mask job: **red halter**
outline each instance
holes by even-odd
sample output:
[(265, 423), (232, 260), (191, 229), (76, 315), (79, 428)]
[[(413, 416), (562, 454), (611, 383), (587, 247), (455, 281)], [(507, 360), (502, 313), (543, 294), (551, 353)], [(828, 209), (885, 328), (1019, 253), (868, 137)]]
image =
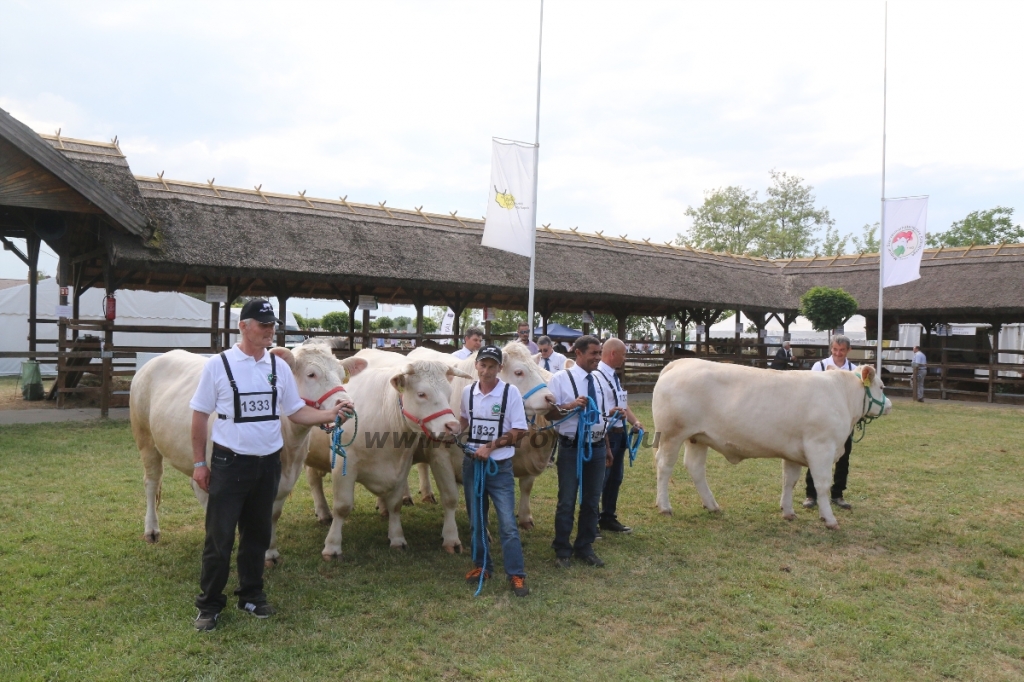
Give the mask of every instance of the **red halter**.
[(401, 395), (399, 395), (399, 405), (403, 416), (419, 426), (428, 439), (438, 442), (445, 442), (441, 439), (435, 438), (431, 432), (426, 427), (426, 423), (445, 414), (450, 414), (454, 417), (454, 412), (449, 408), (437, 412), (421, 419), (417, 419), (414, 415), (405, 410), (402, 401)]
[(331, 389), (323, 395), (316, 401), (311, 401), (307, 399), (303, 398), (304, 403), (309, 406), (318, 409), (320, 409), (323, 404), (330, 396), (340, 392), (346, 392), (344, 386), (338, 386)]

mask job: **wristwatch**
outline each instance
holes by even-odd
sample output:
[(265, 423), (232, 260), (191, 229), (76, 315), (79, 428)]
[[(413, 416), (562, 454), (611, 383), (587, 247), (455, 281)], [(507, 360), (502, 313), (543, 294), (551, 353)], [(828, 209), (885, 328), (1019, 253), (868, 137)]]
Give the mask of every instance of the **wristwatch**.
[(199, 468), (208, 466), (207, 465), (206, 461), (201, 461), (199, 462), (194, 462), (194, 468)]

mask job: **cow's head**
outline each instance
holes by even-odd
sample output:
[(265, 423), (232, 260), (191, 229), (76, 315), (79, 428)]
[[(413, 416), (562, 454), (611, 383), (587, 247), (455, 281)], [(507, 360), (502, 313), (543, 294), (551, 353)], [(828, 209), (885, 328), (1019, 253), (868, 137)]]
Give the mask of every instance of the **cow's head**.
[(504, 381), (515, 386), (524, 397), (530, 394), (523, 402), (528, 417), (546, 413), (555, 402), (555, 398), (549, 389), (545, 387), (530, 393), (537, 387), (547, 383), (551, 375), (536, 364), (527, 347), (519, 343), (509, 343), (503, 350), (502, 369), (499, 376)]
[(270, 351), (287, 363), (295, 379), (300, 397), (308, 404), (318, 408), (333, 406), (348, 397), (343, 388), (343, 384), (349, 377), (357, 374), (366, 368), (366, 361), (360, 358), (348, 358), (341, 362), (336, 359), (328, 345), (320, 343), (312, 343), (299, 346), (293, 351), (286, 348), (275, 348)]
[(869, 398), (865, 400), (867, 405), (866, 416), (874, 416), (888, 415), (892, 407), (891, 401), (884, 394), (884, 387), (874, 367), (869, 365), (862, 365), (853, 370), (867, 391)]
[(459, 434), (461, 430), (460, 422), (450, 407), (451, 388), (450, 383), (455, 376), (473, 380), (473, 376), (439, 361), (418, 360), (408, 364), (390, 379), (390, 383), (399, 394), (403, 415), (407, 421), (415, 425), (429, 437), (437, 439), (449, 439)]

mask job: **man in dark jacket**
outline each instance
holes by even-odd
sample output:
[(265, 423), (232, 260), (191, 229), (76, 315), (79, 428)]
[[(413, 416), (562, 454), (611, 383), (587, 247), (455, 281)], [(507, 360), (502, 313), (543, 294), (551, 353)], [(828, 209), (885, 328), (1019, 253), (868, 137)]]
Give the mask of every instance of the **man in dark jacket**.
[(782, 346), (777, 352), (770, 366), (772, 369), (781, 370), (785, 370), (792, 369), (792, 360), (793, 362), (792, 352), (789, 341), (784, 341)]

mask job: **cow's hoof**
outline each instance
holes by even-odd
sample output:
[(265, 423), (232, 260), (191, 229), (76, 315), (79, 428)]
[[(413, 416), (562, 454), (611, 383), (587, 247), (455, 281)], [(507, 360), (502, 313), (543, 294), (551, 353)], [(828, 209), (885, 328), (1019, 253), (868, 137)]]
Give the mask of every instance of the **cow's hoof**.
[(405, 551), (409, 548), (407, 544), (404, 540), (398, 543), (392, 543), (390, 546), (391, 549), (396, 550)]
[(437, 504), (436, 497), (432, 494), (422, 496), (421, 502), (431, 504)]
[(317, 520), (320, 525), (331, 525), (333, 520), (331, 516), (321, 516), (317, 515)]
[(709, 513), (716, 515), (718, 515), (722, 514), (722, 509), (719, 507), (713, 508), (709, 508), (705, 507)]
[(267, 557), (265, 560), (265, 568), (273, 568), (282, 564), (284, 559), (279, 556)]
[(329, 551), (323, 551), (322, 554), (322, 559), (327, 562), (334, 561), (340, 561), (341, 557), (341, 552)]
[(402, 505), (405, 506), (414, 506), (414, 502), (412, 498), (408, 496), (402, 498)]
[(452, 554), (461, 553), (461, 544), (453, 544), (451, 545), (443, 545), (443, 548), (447, 553)]
[(150, 531), (145, 533), (143, 537), (146, 542), (151, 544), (155, 544), (159, 542), (160, 535), (160, 531)]
[(523, 521), (520, 521), (518, 525), (524, 530), (532, 530), (534, 527), (534, 521), (531, 519)]
[(792, 521), (796, 519), (797, 518), (795, 513), (791, 513), (787, 514), (783, 514), (783, 519), (787, 521)]
[(384, 509), (380, 510), (380, 518), (383, 519), (388, 519), (389, 517), (389, 512), (387, 509)]
[(834, 521), (830, 523), (826, 520), (822, 519), (826, 526), (830, 530), (839, 530), (839, 525), (837, 521)]
[(664, 516), (671, 516), (674, 514), (673, 513), (672, 509), (661, 509), (660, 508), (659, 513)]

